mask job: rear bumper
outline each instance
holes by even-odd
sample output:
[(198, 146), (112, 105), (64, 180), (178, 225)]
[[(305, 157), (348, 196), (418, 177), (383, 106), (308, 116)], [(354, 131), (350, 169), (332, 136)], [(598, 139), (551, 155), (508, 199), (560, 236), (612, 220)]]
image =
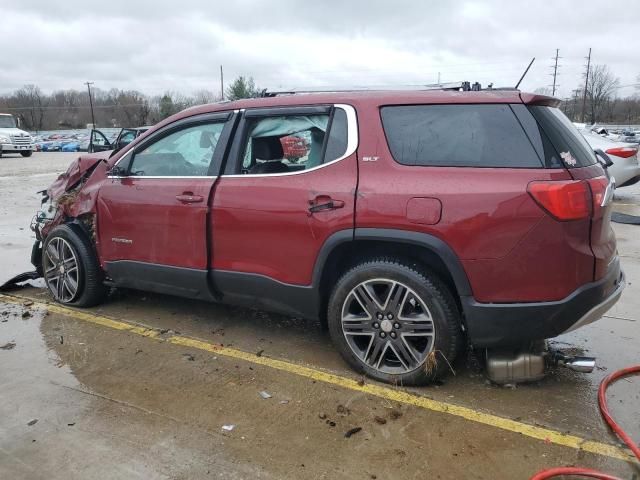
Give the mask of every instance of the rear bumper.
[(549, 302), (494, 304), (479, 303), (471, 296), (461, 298), (470, 342), (477, 347), (486, 347), (520, 345), (531, 341), (555, 337), (564, 332), (570, 331), (597, 320), (618, 301), (625, 286), (625, 277), (621, 267), (617, 255), (610, 264), (606, 275), (603, 279), (583, 286), (562, 300)]

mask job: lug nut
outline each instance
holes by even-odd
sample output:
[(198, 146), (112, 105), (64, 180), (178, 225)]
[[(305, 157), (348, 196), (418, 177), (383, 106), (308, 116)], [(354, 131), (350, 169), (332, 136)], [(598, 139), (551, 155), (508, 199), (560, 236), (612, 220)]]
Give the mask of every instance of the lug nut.
[(395, 317), (393, 315), (392, 313), (388, 313), (387, 316), (388, 319), (391, 320)]
[(396, 334), (395, 332), (391, 332), (390, 335), (392, 338), (396, 338)]
[(394, 328), (398, 329), (400, 328), (400, 324), (396, 322), (395, 324), (394, 322)]
[(379, 320), (382, 320), (383, 318), (383, 314), (379, 312), (378, 311), (377, 315), (376, 315)]
[(380, 323), (376, 322), (374, 324), (373, 322), (373, 327), (377, 329), (381, 326), (378, 324)]
[(381, 332), (380, 335), (381, 338), (385, 338), (386, 337), (386, 333), (385, 332)]

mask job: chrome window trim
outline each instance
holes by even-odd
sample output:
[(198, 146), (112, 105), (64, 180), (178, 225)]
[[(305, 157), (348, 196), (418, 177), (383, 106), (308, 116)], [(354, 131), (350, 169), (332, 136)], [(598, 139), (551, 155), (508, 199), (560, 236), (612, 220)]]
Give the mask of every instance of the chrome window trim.
[(142, 179), (201, 179), (215, 179), (219, 177), (215, 176), (107, 176), (108, 179), (123, 179), (128, 178), (141, 180)]
[(309, 169), (291, 172), (267, 174), (238, 174), (222, 175), (221, 178), (249, 178), (272, 177), (279, 177), (305, 174), (328, 166), (340, 161), (352, 155), (356, 152), (358, 145), (358, 128), (356, 111), (353, 106), (345, 104), (334, 104), (334, 107), (342, 109), (345, 113), (347, 118), (347, 147), (345, 153), (338, 158)]

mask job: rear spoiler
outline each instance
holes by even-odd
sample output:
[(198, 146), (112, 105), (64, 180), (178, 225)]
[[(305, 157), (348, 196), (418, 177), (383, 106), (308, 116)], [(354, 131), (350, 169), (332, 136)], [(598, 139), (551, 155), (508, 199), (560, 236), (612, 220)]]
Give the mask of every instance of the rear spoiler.
[(561, 100), (557, 98), (539, 94), (525, 93), (521, 92), (520, 97), (523, 103), (527, 105), (537, 105), (555, 107), (559, 107), (561, 103)]

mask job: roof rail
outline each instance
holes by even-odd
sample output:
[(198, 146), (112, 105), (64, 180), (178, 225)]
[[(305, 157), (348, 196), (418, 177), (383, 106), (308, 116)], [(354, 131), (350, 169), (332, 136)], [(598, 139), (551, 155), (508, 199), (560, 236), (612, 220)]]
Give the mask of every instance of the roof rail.
[[(266, 89), (259, 93), (261, 97), (273, 97), (281, 95), (306, 94), (317, 93), (340, 93), (369, 91), (392, 90), (424, 91), (435, 90), (458, 91), (478, 91), (482, 90), (481, 84), (477, 82), (462, 81), (460, 82), (455, 82), (428, 84), (400, 85), (347, 87), (326, 87), (296, 88), (288, 89), (284, 90), (270, 91)], [(493, 84), (488, 84), (488, 90), (493, 89)]]

